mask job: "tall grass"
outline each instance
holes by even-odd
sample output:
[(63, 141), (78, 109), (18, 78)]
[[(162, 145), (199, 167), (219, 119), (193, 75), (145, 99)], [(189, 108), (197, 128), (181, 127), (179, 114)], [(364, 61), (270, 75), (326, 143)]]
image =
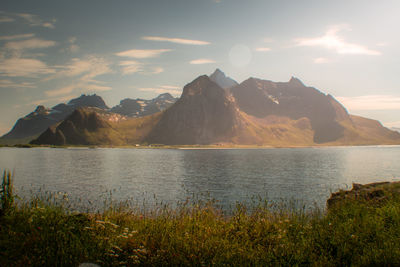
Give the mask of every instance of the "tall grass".
[(308, 266), (400, 266), (400, 200), (396, 190), (385, 192), (385, 198), (376, 203), (365, 200), (347, 200), (336, 204), (326, 211), (316, 209), (309, 211), (282, 206), (271, 208), (271, 203), (263, 202), (250, 210), (239, 202), (232, 214), (226, 215), (212, 202), (185, 202), (173, 208), (167, 205), (160, 205), (145, 213), (142, 209), (120, 205), (114, 205), (101, 212), (93, 213), (81, 213), (73, 212), (57, 201), (44, 201), (36, 197), (17, 205), (12, 202), (8, 212), (0, 216), (0, 262), (2, 266), (77, 266), (81, 263), (88, 262), (104, 266), (295, 266), (303, 265)]
[(2, 182), (0, 193), (1, 197), (0, 200), (1, 208), (1, 212), (4, 213), (9, 212), (10, 210), (13, 206), (14, 202), (13, 185), (13, 181), (11, 172), (5, 170), (3, 173)]

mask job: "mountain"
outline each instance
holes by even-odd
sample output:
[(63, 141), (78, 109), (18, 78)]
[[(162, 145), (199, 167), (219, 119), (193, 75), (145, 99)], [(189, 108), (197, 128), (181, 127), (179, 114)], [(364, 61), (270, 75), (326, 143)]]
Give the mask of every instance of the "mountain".
[(177, 98), (174, 98), (170, 93), (164, 93), (155, 98), (150, 100), (140, 99), (133, 99), (127, 98), (120, 101), (120, 104), (110, 109), (111, 113), (112, 112), (131, 117), (140, 117), (153, 114), (162, 111), (166, 109), (176, 102)]
[(103, 109), (108, 109), (104, 101), (101, 97), (95, 94), (93, 95), (82, 95), (79, 97), (71, 100), (66, 104), (59, 104), (51, 108), (47, 108), (40, 104), (34, 111), (17, 121), (12, 129), (8, 133), (1, 137), (3, 141), (22, 140), (31, 139), (42, 133), (44, 131), (50, 126), (64, 119), (73, 112), (76, 108), (83, 107), (95, 107)]
[(9, 144), (24, 143), (28, 143), (51, 126), (67, 118), (72, 112), (78, 108), (87, 107), (92, 107), (130, 117), (140, 117), (150, 115), (166, 109), (172, 105), (177, 99), (172, 97), (168, 92), (150, 100), (140, 99), (130, 99), (128, 98), (121, 101), (120, 104), (110, 109), (101, 97), (95, 94), (93, 95), (81, 95), (80, 97), (70, 100), (67, 104), (61, 103), (51, 108), (47, 108), (41, 105), (37, 106), (35, 110), (26, 116), (17, 121), (11, 131), (0, 138), (0, 142)]
[(162, 114), (161, 119), (146, 139), (149, 143), (172, 144), (208, 144), (223, 141), (229, 136), (233, 136), (238, 116), (234, 102), (229, 97), (228, 93), (216, 83), (207, 76), (204, 75), (199, 77), (184, 87), (181, 98), (171, 107)]
[[(209, 76), (204, 75), (195, 79), (184, 87), (181, 97), (166, 110), (147, 116), (134, 118), (94, 108), (85, 108), (80, 111), (86, 115), (69, 118), (57, 126), (48, 130), (34, 142), (38, 144), (58, 144), (129, 145), (140, 143), (175, 145), (213, 144), (228, 145), (274, 146), (283, 147), (292, 146), (400, 144), (400, 133), (385, 128), (377, 121), (349, 114), (343, 105), (332, 96), (323, 93), (315, 88), (306, 86), (297, 78), (292, 77), (288, 82), (275, 82), (254, 78), (250, 78), (226, 90)], [(100, 119), (89, 119), (90, 114), (98, 114)], [(75, 117), (85, 117), (78, 121)]]
[(293, 120), (296, 120), (304, 117), (309, 119), (313, 130), (315, 134), (313, 138), (315, 143), (324, 143), (336, 140), (343, 136), (343, 128), (337, 120), (336, 108), (346, 119), (348, 115), (344, 108), (336, 102), (336, 106), (331, 102), (335, 101), (331, 96), (322, 93), (316, 89), (311, 87), (306, 87), (299, 79), (292, 77), (289, 82), (281, 82), (277, 83), (253, 78), (248, 79), (239, 85), (231, 89), (232, 94), (241, 110), (250, 115), (261, 118), (271, 115), (283, 117), (287, 117)]
[(78, 108), (71, 113), (68, 117), (55, 127), (54, 126), (49, 128), (36, 139), (31, 142), (33, 144), (45, 144), (60, 145), (71, 144), (88, 145), (100, 143), (107, 145), (110, 145), (115, 143), (123, 145), (122, 138), (112, 127), (107, 118), (104, 117), (104, 114), (101, 109), (87, 108), (86, 109)]
[(159, 115), (152, 115), (139, 118), (131, 118), (97, 108), (89, 107), (85, 107), (77, 109), (64, 120), (57, 124), (50, 127), (36, 139), (32, 140), (30, 144), (63, 145), (94, 145), (119, 146), (129, 144), (135, 144), (144, 142), (144, 138), (154, 126), (158, 119)]
[(228, 89), (237, 85), (239, 84), (234, 80), (229, 77), (226, 76), (221, 70), (217, 68), (214, 72), (214, 73), (209, 76), (210, 80), (214, 82), (224, 89)]

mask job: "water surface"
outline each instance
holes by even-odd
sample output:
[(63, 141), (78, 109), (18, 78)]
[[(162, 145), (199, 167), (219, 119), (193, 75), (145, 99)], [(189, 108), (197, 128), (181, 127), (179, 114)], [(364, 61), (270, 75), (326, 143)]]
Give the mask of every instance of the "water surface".
[(300, 148), (258, 149), (195, 149), (191, 150), (171, 149), (82, 149), (72, 148), (68, 149), (36, 148), (25, 149), (19, 148), (0, 148), (0, 168), (15, 170), (15, 186), (21, 196), (29, 197), (41, 188), (53, 192), (63, 191), (69, 194), (71, 198), (80, 198), (83, 203), (93, 203), (99, 207), (111, 190), (113, 199), (118, 200), (133, 199), (152, 203), (155, 196), (158, 201), (173, 203), (185, 200), (189, 197), (206, 195), (217, 200), (225, 208), (232, 206), (237, 202), (249, 202), (252, 197), (259, 196), (273, 200), (297, 200), (309, 206), (315, 204), (323, 206), (331, 191), (351, 186), (352, 182), (363, 183), (398, 180), (400, 176), (400, 146), (369, 147)]

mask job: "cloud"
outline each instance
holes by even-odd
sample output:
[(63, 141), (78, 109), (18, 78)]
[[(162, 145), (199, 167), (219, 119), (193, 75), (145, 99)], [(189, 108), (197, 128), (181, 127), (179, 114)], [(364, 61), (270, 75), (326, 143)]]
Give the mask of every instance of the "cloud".
[(195, 59), (197, 60), (192, 60), (188, 63), (196, 65), (201, 64), (205, 64), (216, 63), (216, 61), (211, 59)]
[(185, 39), (179, 38), (170, 38), (166, 37), (150, 36), (145, 36), (141, 38), (144, 40), (157, 41), (164, 42), (168, 42), (181, 44), (192, 45), (209, 45), (210, 43), (211, 42), (196, 40)]
[(79, 51), (80, 47), (79, 46), (75, 44), (71, 44), (69, 47), (69, 51), (73, 53), (75, 53)]
[(83, 81), (79, 81), (77, 82), (72, 84), (58, 89), (50, 90), (45, 91), (45, 94), (50, 97), (54, 97), (62, 95), (69, 94), (77, 90), (84, 92), (93, 91), (91, 92), (98, 91), (105, 91), (112, 90), (112, 88), (108, 86), (101, 85), (90, 83), (88, 83)]
[(400, 110), (400, 96), (388, 95), (363, 95), (365, 96), (347, 97), (337, 97), (338, 102), (339, 101), (350, 110)]
[(73, 58), (67, 65), (63, 66), (57, 66), (60, 70), (54, 75), (44, 80), (49, 80), (59, 78), (69, 78), (74, 77), (74, 82), (66, 86), (56, 89), (45, 91), (46, 95), (50, 97), (58, 96), (71, 93), (75, 91), (80, 90), (83, 92), (92, 91), (105, 91), (113, 89), (108, 86), (104, 85), (104, 82), (93, 79), (102, 75), (107, 74), (112, 72), (109, 62), (103, 58), (95, 55), (90, 55), (82, 59), (78, 58)]
[(46, 22), (42, 24), (42, 26), (47, 28), (54, 29), (55, 28), (54, 24), (49, 22)]
[(314, 63), (319, 64), (329, 63), (332, 62), (331, 59), (323, 57), (317, 57), (319, 58), (315, 58), (313, 61)]
[(137, 88), (141, 91), (148, 92), (153, 92), (159, 94), (166, 93), (170, 93), (173, 95), (180, 95), (182, 92), (181, 88), (177, 86), (163, 85), (164, 86), (145, 88)]
[(18, 83), (10, 80), (2, 79), (4, 80), (0, 80), (0, 88), (36, 88), (36, 87), (33, 83), (25, 82)]
[(259, 47), (255, 49), (256, 51), (261, 52), (267, 52), (271, 51), (271, 49), (267, 47)]
[(69, 38), (68, 40), (69, 44), (70, 42), (71, 44), (76, 42), (77, 40), (77, 38), (73, 36)]
[(17, 13), (15, 15), (27, 21), (30, 26), (41, 26), (47, 28), (54, 29), (55, 27), (54, 25), (56, 21), (56, 19), (52, 19), (51, 21), (47, 21), (45, 22), (39, 17), (37, 15), (25, 13)]
[(16, 41), (8, 42), (5, 44), (5, 48), (11, 50), (15, 50), (20, 51), (28, 49), (36, 49), (52, 47), (52, 46), (56, 45), (56, 42), (52, 41), (39, 39), (38, 38), (34, 38), (32, 39), (24, 40), (20, 41)]
[(150, 72), (150, 74), (158, 74), (164, 72), (164, 69), (161, 67), (157, 67), (153, 68)]
[(264, 44), (265, 43), (270, 43), (275, 42), (275, 39), (271, 38), (267, 38), (269, 37), (263, 39)]
[(15, 19), (10, 17), (0, 17), (0, 23), (6, 23), (15, 21)]
[(114, 54), (121, 57), (140, 58), (152, 58), (160, 56), (163, 53), (169, 52), (173, 50), (169, 49), (161, 49), (151, 50), (137, 49), (134, 49), (130, 50), (124, 51)]
[(77, 87), (78, 89), (78, 85), (74, 84), (73, 85), (69, 85), (58, 89), (49, 90), (45, 91), (45, 94), (50, 97), (52, 97), (62, 95), (68, 94), (75, 90)]
[(27, 34), (22, 34), (7, 36), (0, 36), (0, 40), (4, 40), (6, 41), (20, 39), (24, 39), (31, 38), (35, 36), (35, 34), (31, 33)]
[(143, 70), (143, 63), (136, 61), (132, 60), (130, 61), (123, 61), (119, 62), (119, 65), (122, 66), (122, 71), (123, 75), (134, 74), (132, 73), (142, 72)]
[(5, 59), (0, 61), (0, 76), (19, 77), (34, 77), (38, 75), (46, 74), (50, 74), (55, 72), (55, 70), (47, 66), (46, 63), (36, 59), (14, 57), (14, 58)]
[(164, 72), (164, 69), (161, 67), (149, 67), (144, 63), (133, 60), (128, 60), (130, 61), (123, 61), (119, 62), (120, 67), (121, 66), (123, 75), (127, 75), (135, 73), (146, 74), (158, 74)]
[(67, 96), (51, 98), (41, 99), (30, 102), (28, 105), (42, 105), (46, 103), (52, 102), (63, 103), (67, 102), (72, 99), (78, 97), (78, 95), (67, 95)]
[(76, 44), (77, 38), (75, 37), (71, 37), (68, 39), (68, 43), (70, 44), (67, 50), (70, 52), (74, 53), (79, 51), (80, 47)]
[(57, 72), (57, 74), (52, 77), (47, 78), (51, 79), (63, 77), (72, 77), (81, 76), (79, 79), (89, 81), (96, 77), (105, 74), (113, 72), (110, 67), (110, 63), (103, 58), (98, 56), (91, 55), (81, 59), (79, 58), (73, 58), (67, 65), (63, 66), (59, 66), (57, 67), (63, 70)]
[(339, 54), (368, 55), (381, 55), (380, 51), (370, 49), (362, 45), (346, 42), (342, 37), (338, 36), (338, 32), (344, 29), (350, 29), (347, 27), (342, 25), (338, 25), (330, 28), (328, 30), (323, 36), (312, 38), (299, 38), (295, 40), (297, 46), (318, 46), (334, 50)]

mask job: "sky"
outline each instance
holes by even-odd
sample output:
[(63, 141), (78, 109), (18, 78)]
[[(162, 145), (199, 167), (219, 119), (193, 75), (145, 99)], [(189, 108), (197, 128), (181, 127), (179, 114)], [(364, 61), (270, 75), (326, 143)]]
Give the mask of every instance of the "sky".
[(33, 111), (37, 105), (52, 106), (83, 94), (97, 94), (103, 97), (108, 106), (114, 106), (125, 98), (141, 98), (150, 99), (165, 91), (179, 97), (184, 85), (203, 74), (210, 75), (217, 67), (240, 83), (250, 77), (276, 81), (288, 81), (293, 75), (305, 83), (337, 98), (351, 113), (379, 120), (387, 127), (400, 127), (400, 37), (398, 33), (400, 0), (338, 0), (334, 1), (306, 0), (291, 1), (285, 0), (155, 0), (137, 1), (133, 0), (35, 1), (2, 0), (0, 17), (0, 135), (9, 131), (17, 119)]

